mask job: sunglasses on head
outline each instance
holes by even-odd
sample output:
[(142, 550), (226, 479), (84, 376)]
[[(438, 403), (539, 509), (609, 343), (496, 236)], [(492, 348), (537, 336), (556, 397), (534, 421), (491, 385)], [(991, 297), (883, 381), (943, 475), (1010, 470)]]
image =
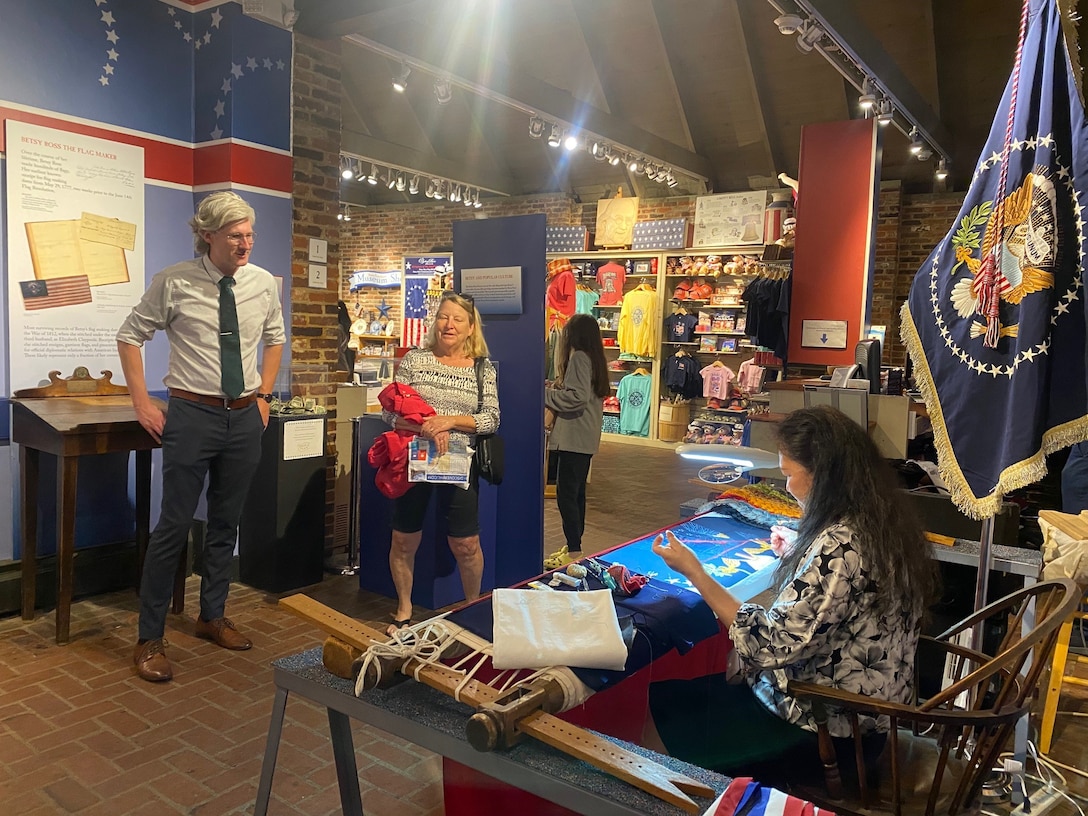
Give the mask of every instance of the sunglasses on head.
[(474, 306), (474, 297), (470, 294), (459, 293), (453, 290), (447, 290), (442, 293), (442, 299), (445, 300), (455, 298), (460, 298), (466, 301), (470, 304)]

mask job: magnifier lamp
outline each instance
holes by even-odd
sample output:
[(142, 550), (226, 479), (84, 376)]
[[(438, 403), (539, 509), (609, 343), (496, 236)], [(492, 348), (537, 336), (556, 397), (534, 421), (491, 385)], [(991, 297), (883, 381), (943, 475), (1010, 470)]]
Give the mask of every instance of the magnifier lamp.
[(779, 454), (752, 447), (695, 443), (687, 443), (676, 446), (675, 452), (683, 458), (694, 461), (703, 461), (711, 463), (701, 468), (698, 474), (699, 479), (709, 484), (721, 484), (731, 482), (752, 470), (777, 470), (779, 465)]

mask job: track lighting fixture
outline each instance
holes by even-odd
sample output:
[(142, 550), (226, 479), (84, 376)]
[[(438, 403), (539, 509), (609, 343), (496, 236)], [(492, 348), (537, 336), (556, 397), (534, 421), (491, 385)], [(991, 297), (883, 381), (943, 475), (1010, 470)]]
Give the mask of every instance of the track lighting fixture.
[(344, 180), (351, 180), (355, 174), (352, 161), (350, 160), (341, 160), (341, 175)]
[(340, 221), (351, 222), (351, 208), (349, 204), (342, 204), (338, 213), (337, 218)]
[(425, 194), (427, 198), (434, 198), (437, 190), (437, 182), (433, 179), (429, 179), (425, 189)]
[(391, 169), (387, 171), (386, 183), (388, 189), (394, 189), (396, 185), (396, 173)]
[(406, 177), (404, 171), (399, 171), (396, 175), (396, 179), (395, 184), (396, 190), (402, 192), (406, 189)]
[(419, 188), (420, 178), (418, 174), (416, 174), (408, 181), (408, 192), (412, 195), (417, 195), (419, 192)]
[(894, 106), (890, 99), (882, 99), (879, 104), (876, 119), (879, 125), (885, 126), (893, 121), (894, 115)]
[(916, 154), (916, 158), (921, 162), (928, 161), (932, 157), (933, 153), (927, 144), (923, 143), (920, 150)]
[(560, 126), (557, 124), (553, 124), (548, 137), (547, 142), (550, 147), (558, 147), (562, 141), (562, 132)]
[(545, 129), (545, 123), (543, 119), (536, 116), (530, 117), (529, 126), (529, 134), (531, 138), (538, 139), (542, 137)]
[(942, 181), (946, 179), (948, 175), (947, 163), (945, 158), (941, 157), (936, 168), (935, 173), (936, 179)]
[(445, 77), (437, 77), (434, 82), (434, 94), (438, 105), (447, 105), (452, 99), (452, 90), (450, 80)]
[(402, 94), (407, 88), (408, 75), (409, 77), (411, 70), (408, 65), (402, 63), (401, 69), (399, 73), (395, 75), (392, 81), (392, 86), (395, 91)]
[(678, 185), (678, 181), (672, 172), (669, 172), (666, 177), (665, 182), (668, 188), (673, 188)]
[(910, 140), (910, 152), (917, 157), (922, 151), (924, 144), (923, 140), (916, 127), (913, 126), (909, 134)]
[(862, 90), (858, 100), (860, 108), (867, 113), (873, 110), (877, 104), (877, 99), (873, 91), (873, 85), (870, 78), (866, 77), (862, 84)]
[(800, 29), (798, 34), (796, 43), (798, 50), (804, 53), (808, 53), (812, 51), (816, 44), (820, 41), (824, 34), (823, 28), (813, 22), (809, 22)]
[(378, 175), (377, 164), (372, 163), (370, 172), (366, 179), (369, 184), (373, 185), (377, 185)]
[(579, 138), (573, 133), (567, 135), (563, 141), (563, 145), (566, 150), (571, 151), (575, 150), (579, 145)]

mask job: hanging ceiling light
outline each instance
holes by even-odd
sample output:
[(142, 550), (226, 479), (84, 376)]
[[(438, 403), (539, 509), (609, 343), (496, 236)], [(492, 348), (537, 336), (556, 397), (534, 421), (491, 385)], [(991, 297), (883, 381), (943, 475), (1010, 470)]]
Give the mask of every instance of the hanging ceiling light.
[(939, 161), (935, 173), (936, 179), (942, 181), (947, 178), (948, 174), (946, 159), (942, 156)]
[(545, 127), (545, 123), (543, 119), (537, 116), (530, 117), (529, 128), (529, 134), (531, 138), (538, 139), (542, 137)]
[(434, 198), (437, 200), (441, 200), (445, 198), (446, 193), (444, 181), (440, 179), (436, 180)]
[(392, 82), (393, 89), (398, 93), (402, 93), (406, 90), (408, 78), (411, 72), (411, 70), (408, 65), (402, 63), (400, 72), (393, 77)]
[(873, 91), (873, 84), (868, 76), (863, 80), (861, 93), (858, 99), (859, 106), (863, 111), (867, 113), (873, 110), (877, 104), (877, 99)]
[(566, 150), (571, 151), (575, 150), (579, 145), (579, 139), (575, 134), (571, 133), (566, 136), (563, 142), (563, 145)]
[(452, 99), (452, 89), (450, 81), (447, 77), (436, 77), (434, 84), (434, 93), (436, 101), (439, 105), (447, 105)]
[(420, 177), (417, 173), (408, 181), (408, 190), (410, 194), (415, 195), (419, 193), (419, 189)]
[(341, 175), (343, 179), (350, 180), (354, 177), (355, 173), (352, 160), (347, 159), (341, 161)]

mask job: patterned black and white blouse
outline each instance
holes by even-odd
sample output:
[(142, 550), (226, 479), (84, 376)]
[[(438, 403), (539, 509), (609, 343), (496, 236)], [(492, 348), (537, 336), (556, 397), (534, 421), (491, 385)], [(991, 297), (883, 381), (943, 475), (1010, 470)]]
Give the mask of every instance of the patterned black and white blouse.
[[(816, 728), (810, 705), (786, 694), (787, 682), (793, 678), (889, 701), (908, 702), (910, 697), (920, 621), (919, 615), (909, 608), (879, 615), (873, 608), (879, 589), (868, 579), (865, 561), (852, 544), (853, 532), (845, 523), (830, 526), (814, 540), (793, 581), (785, 587), (767, 610), (754, 604), (742, 604), (729, 633), (745, 670), (747, 682), (763, 705), (787, 721), (812, 731)], [(831, 708), (828, 725), (831, 736), (850, 737), (849, 719)], [(888, 730), (887, 718), (862, 718), (861, 732)]]
[[(478, 387), (475, 367), (454, 367), (441, 362), (428, 349), (413, 349), (406, 354), (398, 367), (395, 377), (396, 382), (409, 385), (440, 415), (474, 416), (478, 433), (487, 434), (497, 431), (500, 418), (495, 370), (489, 359), (483, 364), (483, 410), (479, 411)], [(474, 444), (475, 435), (451, 430), (451, 441), (459, 438), (468, 445)], [(383, 410), (383, 419), (392, 426), (396, 418), (395, 414)]]

